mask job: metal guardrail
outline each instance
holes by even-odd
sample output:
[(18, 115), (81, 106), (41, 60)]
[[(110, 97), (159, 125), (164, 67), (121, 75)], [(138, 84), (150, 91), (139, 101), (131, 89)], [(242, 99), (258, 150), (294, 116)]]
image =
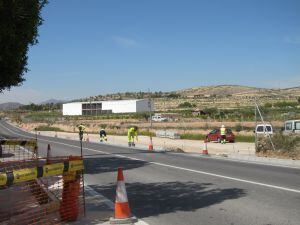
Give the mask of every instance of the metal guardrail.
[(163, 130), (160, 130), (156, 131), (156, 137), (165, 138), (176, 139), (180, 139), (180, 135), (177, 133), (173, 131)]

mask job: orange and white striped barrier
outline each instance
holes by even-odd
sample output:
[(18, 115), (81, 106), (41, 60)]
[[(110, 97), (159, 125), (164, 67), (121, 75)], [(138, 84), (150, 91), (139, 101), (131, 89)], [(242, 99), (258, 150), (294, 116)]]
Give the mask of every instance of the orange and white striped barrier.
[(137, 218), (133, 216), (132, 216), (128, 201), (126, 189), (124, 179), (122, 168), (118, 168), (117, 185), (116, 191), (115, 210), (114, 217), (110, 219), (110, 224), (122, 224), (127, 223), (131, 224), (135, 222), (137, 222)]

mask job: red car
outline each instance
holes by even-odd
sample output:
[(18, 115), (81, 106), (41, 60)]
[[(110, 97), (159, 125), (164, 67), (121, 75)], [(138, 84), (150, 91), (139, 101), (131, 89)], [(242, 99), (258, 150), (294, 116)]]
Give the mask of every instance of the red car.
[[(219, 143), (221, 142), (221, 138), (220, 129), (216, 129), (212, 130), (206, 137), (206, 139), (209, 143), (211, 141), (215, 141)], [(229, 142), (234, 142), (235, 140), (235, 136), (232, 131), (231, 129), (226, 129), (226, 141)]]

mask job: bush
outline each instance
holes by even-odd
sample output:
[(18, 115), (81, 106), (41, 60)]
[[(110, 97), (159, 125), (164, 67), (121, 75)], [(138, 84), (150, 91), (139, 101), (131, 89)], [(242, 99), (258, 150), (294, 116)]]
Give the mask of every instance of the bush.
[(235, 142), (245, 142), (254, 143), (255, 141), (255, 136), (238, 135), (236, 135), (235, 138)]
[[(292, 136), (284, 135), (281, 133), (277, 133), (270, 138), (272, 139), (275, 149), (276, 150), (284, 152), (296, 153), (296, 152), (300, 153), (300, 137), (298, 136)], [(268, 150), (273, 150), (271, 143), (268, 137), (262, 137), (258, 139), (258, 147), (257, 151), (259, 152), (262, 151), (264, 152)]]
[(206, 137), (206, 135), (200, 134), (191, 134), (187, 133), (185, 134), (181, 134), (180, 137), (181, 139), (196, 140), (204, 140)]
[(63, 131), (63, 130), (57, 127), (45, 126), (41, 125), (43, 126), (39, 126), (35, 129), (38, 131)]
[(243, 128), (241, 124), (239, 123), (240, 124), (236, 124), (235, 129), (236, 132), (239, 132), (243, 130)]
[(180, 103), (178, 106), (178, 108), (191, 108), (197, 106), (194, 104), (189, 103), (191, 102), (182, 102), (184, 103)]
[(107, 126), (107, 124), (102, 124), (101, 123), (100, 128), (105, 129)]
[(139, 134), (140, 135), (145, 136), (149, 136), (152, 135), (150, 136), (155, 137), (155, 133), (154, 132), (146, 131), (142, 131), (138, 132)]
[(298, 102), (290, 102), (285, 101), (281, 102), (275, 102), (273, 105), (276, 107), (282, 108), (287, 107), (296, 107), (298, 104)]

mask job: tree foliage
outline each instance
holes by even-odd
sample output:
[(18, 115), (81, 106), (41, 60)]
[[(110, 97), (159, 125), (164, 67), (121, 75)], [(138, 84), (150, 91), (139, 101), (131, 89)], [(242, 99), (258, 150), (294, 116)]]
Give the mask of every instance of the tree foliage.
[(28, 71), (27, 62), (28, 57), (27, 54), (30, 45), (34, 45), (38, 43), (37, 36), (38, 38), (38, 26), (42, 24), (41, 10), (48, 0), (0, 0), (0, 93), (4, 90), (21, 84), (24, 80), (24, 74)]

